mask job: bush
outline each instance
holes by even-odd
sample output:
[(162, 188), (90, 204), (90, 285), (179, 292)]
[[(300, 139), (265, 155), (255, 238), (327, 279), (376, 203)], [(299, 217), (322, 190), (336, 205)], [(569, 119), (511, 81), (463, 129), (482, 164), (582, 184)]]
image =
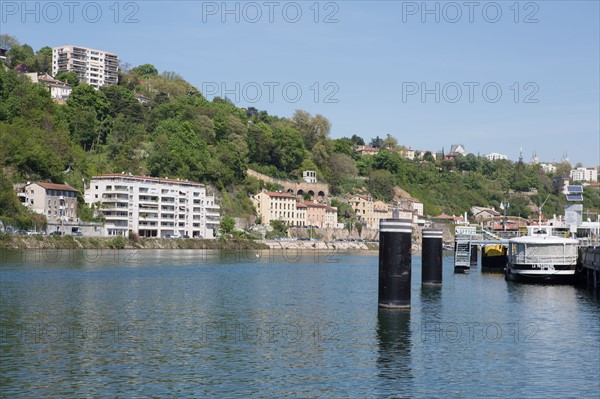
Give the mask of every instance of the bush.
[(123, 236), (119, 235), (113, 238), (109, 241), (108, 246), (112, 249), (124, 249), (125, 247), (125, 239)]

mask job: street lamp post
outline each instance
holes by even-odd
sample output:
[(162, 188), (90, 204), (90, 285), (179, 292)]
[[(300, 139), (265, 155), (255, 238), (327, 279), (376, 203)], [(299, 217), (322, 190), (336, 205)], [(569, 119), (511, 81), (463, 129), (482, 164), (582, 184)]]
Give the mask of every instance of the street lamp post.
[(507, 210), (510, 206), (510, 203), (507, 201), (506, 203), (502, 202), (501, 203), (500, 207), (504, 212), (503, 231), (506, 232), (507, 216)]

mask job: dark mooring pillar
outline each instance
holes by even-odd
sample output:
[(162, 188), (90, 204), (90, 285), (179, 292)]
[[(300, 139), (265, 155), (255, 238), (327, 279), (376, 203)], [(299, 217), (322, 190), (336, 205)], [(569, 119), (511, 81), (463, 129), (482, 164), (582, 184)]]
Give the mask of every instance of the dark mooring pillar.
[(411, 220), (405, 219), (381, 219), (380, 224), (379, 261), (379, 307), (386, 308), (410, 308), (411, 294), (411, 270), (412, 228)]
[(443, 230), (425, 229), (422, 232), (422, 285), (433, 285), (438, 286), (442, 284), (442, 270), (443, 248)]

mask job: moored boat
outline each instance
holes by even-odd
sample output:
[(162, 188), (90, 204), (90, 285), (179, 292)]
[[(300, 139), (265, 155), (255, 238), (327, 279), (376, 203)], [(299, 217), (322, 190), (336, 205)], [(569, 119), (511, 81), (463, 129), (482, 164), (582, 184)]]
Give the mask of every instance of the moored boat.
[(482, 271), (502, 271), (506, 268), (508, 256), (507, 255), (508, 249), (505, 245), (499, 244), (487, 244), (482, 249), (482, 258), (481, 263), (482, 267)]
[(507, 280), (537, 283), (568, 283), (574, 280), (578, 254), (578, 241), (574, 239), (556, 236), (552, 235), (552, 226), (529, 226), (528, 235), (522, 237), (509, 239), (509, 252), (506, 273)]

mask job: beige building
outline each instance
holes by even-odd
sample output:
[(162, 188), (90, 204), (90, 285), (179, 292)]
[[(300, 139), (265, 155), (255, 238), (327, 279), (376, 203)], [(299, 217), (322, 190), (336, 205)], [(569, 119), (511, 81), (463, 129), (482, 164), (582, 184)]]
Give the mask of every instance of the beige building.
[(316, 203), (307, 202), (303, 204), (307, 207), (306, 218), (306, 226), (313, 226), (317, 228), (335, 228), (337, 224), (337, 208), (331, 207), (327, 205)]
[(355, 213), (358, 221), (362, 223), (364, 227), (372, 229), (378, 229), (381, 219), (393, 218), (395, 209), (400, 218), (410, 219), (416, 222), (419, 215), (423, 215), (423, 204), (415, 199), (401, 199), (398, 207), (381, 201), (373, 201), (372, 196), (360, 195), (350, 197), (349, 202)]
[(358, 221), (362, 223), (364, 227), (369, 228), (379, 228), (378, 220), (375, 215), (374, 203), (371, 196), (355, 195), (349, 199), (349, 202), (356, 215)]
[(220, 207), (215, 202), (214, 196), (208, 195), (204, 184), (182, 180), (141, 176), (112, 174), (93, 176), (85, 193), (85, 200), (88, 205), (98, 206), (98, 213), (105, 218), (105, 235), (127, 235), (130, 231), (144, 237), (173, 237), (184, 236), (213, 239), (220, 223)]
[(45, 215), (49, 223), (73, 221), (77, 218), (77, 190), (69, 185), (41, 182), (35, 182), (17, 186), (17, 194), (22, 204), (34, 212)]
[(337, 221), (337, 209), (324, 204), (313, 202), (298, 202), (295, 196), (289, 193), (277, 192), (271, 192), (264, 190), (252, 197), (253, 202), (258, 215), (261, 217), (263, 225), (268, 225), (274, 220), (280, 220), (292, 227), (299, 227), (314, 226), (318, 228), (332, 228), (336, 227)]
[(118, 76), (119, 62), (117, 54), (106, 51), (71, 45), (53, 47), (52, 75), (55, 76), (60, 72), (67, 72), (71, 71), (76, 73), (79, 79), (80, 83), (85, 83), (97, 88), (107, 85), (114, 85), (118, 83)]
[(356, 146), (355, 150), (358, 155), (373, 155), (378, 154), (379, 150), (378, 148), (370, 146), (371, 145), (365, 145), (361, 146)]
[(296, 208), (297, 216), (296, 214), (297, 223), (296, 221), (298, 227), (305, 227), (308, 225), (306, 221), (307, 221), (307, 216), (308, 206), (303, 203), (297, 202), (296, 204)]
[(474, 218), (477, 222), (491, 220), (496, 217), (501, 216), (501, 213), (492, 208), (473, 206), (471, 209), (471, 214), (472, 212)]
[(281, 220), (289, 226), (295, 226), (299, 227), (303, 226), (305, 212), (298, 212), (296, 196), (288, 193), (278, 192), (271, 192), (264, 190), (253, 196), (252, 200), (258, 215), (262, 220), (262, 224), (269, 225), (272, 220)]

